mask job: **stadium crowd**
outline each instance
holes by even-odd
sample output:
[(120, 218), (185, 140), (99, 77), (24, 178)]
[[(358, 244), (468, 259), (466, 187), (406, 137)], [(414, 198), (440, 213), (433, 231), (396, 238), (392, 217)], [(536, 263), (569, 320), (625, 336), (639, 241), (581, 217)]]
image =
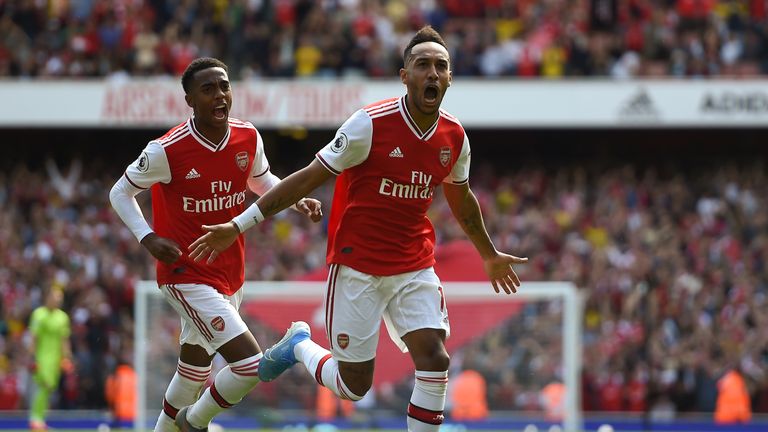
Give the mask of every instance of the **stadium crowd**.
[(707, 77), (716, 76), (748, 76), (768, 73), (768, 25), (766, 0), (522, 0), (202, 0), (78, 0), (23, 0), (0, 2), (0, 76), (54, 78), (135, 75), (179, 75), (195, 56), (214, 56), (229, 64), (234, 78), (285, 77), (394, 76), (400, 66), (402, 48), (414, 31), (427, 22), (439, 30), (452, 48), (453, 70), (456, 76), (518, 77), (609, 76), (619, 79), (641, 76)]
[[(473, 187), (484, 210), (487, 225), (498, 247), (531, 257), (531, 263), (518, 269), (522, 280), (573, 280), (585, 293), (583, 381), (585, 409), (603, 411), (651, 411), (662, 417), (690, 411), (712, 412), (717, 394), (716, 380), (728, 369), (738, 368), (745, 375), (756, 412), (768, 412), (768, 334), (768, 296), (768, 179), (760, 162), (667, 173), (628, 165), (608, 169), (572, 165), (501, 172), (479, 164), (473, 171)], [(96, 160), (77, 160), (61, 167), (52, 161), (32, 170), (22, 161), (0, 172), (0, 410), (27, 407), (30, 385), (27, 325), (30, 312), (40, 304), (43, 289), (55, 285), (65, 289), (65, 309), (71, 315), (74, 371), (64, 374), (56, 408), (105, 408), (104, 385), (107, 373), (132, 352), (134, 282), (154, 275), (153, 261), (110, 209), (107, 192), (123, 167)], [(541, 410), (537, 390), (560, 375), (559, 314), (556, 305), (531, 305), (517, 316), (461, 350), (453, 358), (454, 373), (466, 367), (479, 371), (487, 380), (490, 409)], [(294, 212), (286, 212), (249, 233), (247, 280), (283, 280), (295, 278), (324, 265), (325, 236), (323, 224), (313, 225)], [(453, 220), (448, 206), (438, 195), (431, 212), (440, 245), (464, 238)], [(410, 385), (379, 390), (377, 406), (401, 409), (407, 401)], [(301, 388), (303, 379), (289, 376), (266, 404), (281, 405), (280, 396)], [(255, 334), (262, 340), (275, 340), (280, 336), (256, 327)], [(329, 204), (330, 189), (323, 189), (317, 197)], [(312, 398), (297, 399), (312, 404)]]

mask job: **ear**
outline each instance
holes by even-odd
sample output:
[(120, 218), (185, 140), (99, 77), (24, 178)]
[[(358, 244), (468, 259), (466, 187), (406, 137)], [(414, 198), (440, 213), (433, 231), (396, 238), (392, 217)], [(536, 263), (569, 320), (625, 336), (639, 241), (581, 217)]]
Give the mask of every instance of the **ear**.
[(452, 71), (449, 71), (448, 87), (450, 87), (452, 83)]
[(190, 108), (194, 108), (192, 102), (191, 98), (189, 94), (185, 94), (185, 100), (187, 104)]
[(407, 84), (407, 72), (405, 68), (401, 68), (399, 71), (400, 78), (402, 83), (405, 84)]

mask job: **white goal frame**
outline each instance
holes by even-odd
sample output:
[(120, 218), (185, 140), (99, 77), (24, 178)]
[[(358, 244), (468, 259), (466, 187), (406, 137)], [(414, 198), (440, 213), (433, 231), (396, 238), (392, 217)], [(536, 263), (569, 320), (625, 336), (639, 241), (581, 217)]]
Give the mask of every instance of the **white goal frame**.
[[(563, 298), (563, 336), (562, 340), (563, 364), (563, 379), (566, 390), (563, 429), (567, 431), (583, 431), (582, 413), (580, 409), (581, 382), (580, 375), (582, 356), (582, 333), (583, 299), (576, 286), (569, 282), (524, 282), (515, 295), (496, 294), (489, 282), (443, 282), (444, 288), (450, 304), (450, 299), (493, 299), (497, 301), (507, 301)], [(137, 376), (137, 414), (134, 424), (134, 429), (143, 432), (146, 427), (148, 418), (146, 403), (147, 398), (145, 378), (148, 374), (147, 356), (148, 332), (148, 300), (150, 296), (163, 297), (155, 281), (144, 280), (137, 283), (135, 300), (134, 363)], [(245, 293), (244, 300), (252, 301), (262, 298), (321, 299), (326, 286), (325, 282), (261, 282), (247, 281), (244, 286)]]

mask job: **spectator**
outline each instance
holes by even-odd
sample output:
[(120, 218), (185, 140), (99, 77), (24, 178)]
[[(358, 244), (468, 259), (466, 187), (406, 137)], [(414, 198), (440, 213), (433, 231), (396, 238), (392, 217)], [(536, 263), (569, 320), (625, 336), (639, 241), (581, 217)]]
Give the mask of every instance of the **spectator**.
[(664, 75), (697, 76), (741, 76), (768, 73), (764, 1), (718, 2), (711, 0), (634, 0), (626, 2), (611, 0), (542, 2), (466, 1), (421, 2), (417, 7), (401, 0), (338, 2), (285, 1), (267, 2), (184, 2), (185, 7), (172, 8), (168, 2), (129, 1), (113, 11), (93, 2), (56, 2), (53, 8), (45, 2), (24, 1), (0, 3), (0, 76), (59, 78), (105, 76), (123, 70), (135, 75), (179, 75), (189, 59), (201, 55), (218, 57), (228, 63), (245, 78), (252, 76), (345, 76), (363, 73), (369, 76), (392, 76), (400, 68), (399, 53), (414, 31), (429, 22), (458, 48), (453, 54), (455, 75), (564, 77), (585, 75), (624, 78)]
[(565, 409), (565, 396), (566, 392), (565, 385), (557, 380), (553, 380), (541, 390), (541, 403), (542, 403), (546, 419), (555, 422), (563, 421)]
[(9, 361), (4, 357), (0, 357), (0, 411), (5, 410), (17, 410), (21, 408), (21, 395), (19, 391), (19, 381), (15, 374), (9, 371)]
[[(633, 410), (649, 409), (663, 418), (687, 411), (714, 411), (716, 398), (715, 379), (723, 372), (722, 358), (735, 359), (757, 413), (768, 405), (768, 363), (760, 354), (768, 349), (768, 339), (763, 333), (768, 321), (768, 289), (765, 259), (768, 254), (768, 178), (759, 162), (682, 168), (670, 173), (632, 165), (603, 167), (565, 163), (549, 169), (530, 167), (513, 172), (495, 172), (486, 166), (478, 170), (473, 184), (495, 242), (519, 247), (535, 258), (520, 276), (525, 280), (572, 280), (585, 294), (584, 364), (591, 367), (583, 374), (586, 408), (599, 411), (618, 406)], [(42, 301), (42, 288), (56, 281), (67, 286), (62, 308), (71, 315), (72, 359), (78, 373), (67, 376), (54, 407), (106, 409), (103, 371), (112, 370), (121, 352), (131, 348), (133, 321), (133, 290), (136, 279), (152, 279), (152, 264), (111, 212), (105, 197), (113, 176), (120, 168), (94, 156), (82, 155), (82, 171), (72, 187), (74, 199), (67, 201), (50, 181), (43, 160), (37, 169), (28, 168), (26, 162), (11, 162), (0, 173), (0, 372), (16, 380), (20, 406), (29, 405), (27, 355), (13, 351), (29, 336), (28, 316)], [(518, 410), (531, 407), (543, 413), (538, 393), (558, 370), (560, 314), (556, 306), (529, 304), (516, 316), (461, 350), (486, 381), (489, 409)], [(309, 225), (288, 211), (282, 218), (260, 226), (249, 242), (247, 280), (284, 280), (298, 277), (322, 266), (326, 241), (322, 226)], [(448, 243), (460, 236), (446, 203), (438, 199), (430, 210), (439, 244)], [(312, 407), (316, 395), (300, 396), (303, 377), (298, 377), (295, 386), (277, 389), (258, 404), (277, 407), (293, 397), (299, 407)], [(380, 408), (406, 403), (396, 384), (388, 394), (375, 395)], [(621, 383), (605, 405), (600, 397), (609, 378)], [(330, 191), (324, 189), (318, 197), (328, 203)], [(264, 334), (260, 339), (274, 339), (278, 334)], [(72, 165), (60, 160), (61, 168)]]
[(718, 380), (718, 394), (714, 417), (716, 423), (721, 424), (748, 423), (751, 418), (751, 404), (749, 395), (745, 381), (740, 371), (736, 368), (727, 371), (723, 377)]
[[(135, 419), (137, 407), (137, 397), (136, 393), (137, 383), (136, 373), (132, 367), (129, 359), (123, 358), (115, 369), (113, 373), (109, 375), (105, 384), (105, 398), (110, 407), (115, 425), (120, 425), (126, 423), (130, 423)], [(123, 357), (128, 357), (131, 353), (126, 353)]]
[(345, 418), (349, 418), (355, 413), (355, 405), (352, 401), (338, 398), (332, 391), (324, 387), (318, 387), (315, 405), (316, 419), (321, 422), (330, 422), (340, 417)]
[(476, 371), (471, 369), (463, 369), (450, 385), (450, 416), (453, 420), (460, 421), (479, 421), (485, 419), (488, 415), (488, 411), (486, 381), (484, 377)]

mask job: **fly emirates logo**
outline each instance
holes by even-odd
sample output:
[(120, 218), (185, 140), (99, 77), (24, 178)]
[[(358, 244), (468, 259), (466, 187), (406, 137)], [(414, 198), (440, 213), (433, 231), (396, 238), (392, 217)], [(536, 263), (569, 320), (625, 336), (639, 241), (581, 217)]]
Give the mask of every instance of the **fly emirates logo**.
[(411, 184), (404, 184), (398, 183), (386, 178), (382, 178), (379, 189), (381, 195), (410, 199), (429, 199), (433, 196), (434, 188), (430, 184), (433, 176), (424, 173), (420, 171), (411, 171)]
[(246, 196), (245, 190), (233, 193), (231, 193), (232, 181), (215, 181), (211, 183), (211, 193), (212, 197), (205, 199), (197, 199), (190, 197), (183, 197), (183, 208), (185, 212), (198, 213), (202, 213), (225, 210), (241, 205), (245, 202)]

